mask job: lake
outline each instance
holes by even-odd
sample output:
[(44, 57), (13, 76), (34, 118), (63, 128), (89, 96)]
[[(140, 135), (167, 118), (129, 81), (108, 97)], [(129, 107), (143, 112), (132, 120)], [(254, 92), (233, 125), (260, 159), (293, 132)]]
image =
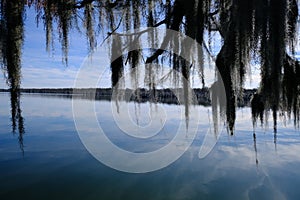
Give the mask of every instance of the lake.
[[(299, 130), (294, 128), (293, 124), (283, 119), (279, 120), (277, 133), (274, 137), (271, 119), (268, 127), (256, 127), (256, 136), (254, 140), (250, 107), (238, 108), (237, 117), (234, 136), (230, 136), (220, 122), (219, 126), (221, 133), (219, 137), (212, 132), (210, 117), (212, 108), (201, 106), (193, 106), (189, 109), (194, 113), (199, 112), (199, 118), (195, 119), (194, 114), (190, 115), (188, 121), (182, 113), (183, 106), (177, 105), (125, 102), (119, 102), (119, 106), (127, 106), (127, 112), (117, 112), (113, 111), (115, 103), (108, 101), (95, 101), (80, 99), (74, 99), (73, 105), (80, 105), (80, 112), (74, 113), (72, 107), (72, 99), (56, 96), (48, 96), (24, 94), (21, 99), (22, 114), (24, 118), (25, 133), (23, 137), (23, 153), (19, 143), (18, 133), (12, 133), (10, 109), (10, 98), (8, 93), (0, 93), (0, 199), (125, 199), (298, 199), (300, 195), (299, 187), (300, 183), (300, 139)], [(178, 139), (191, 142), (191, 145), (183, 142), (182, 147), (176, 143), (179, 154), (178, 159), (171, 160), (174, 152), (168, 152), (159, 156), (160, 160), (145, 160), (145, 174), (142, 168), (137, 167), (135, 172), (131, 173), (125, 172), (138, 166), (131, 157), (123, 157), (119, 161), (118, 154), (112, 151), (110, 156), (102, 157), (106, 152), (97, 154), (96, 150), (102, 148), (106, 143), (93, 137), (98, 134), (92, 123), (95, 118), (111, 143), (126, 151), (141, 155), (148, 152), (154, 152), (171, 143), (178, 133), (186, 136)], [(209, 151), (199, 156), (200, 148), (208, 145)], [(88, 110), (94, 105), (94, 112)], [(134, 126), (125, 123), (130, 121)], [(164, 164), (170, 158), (170, 163)], [(74, 120), (74, 114), (76, 119), (76, 127)]]

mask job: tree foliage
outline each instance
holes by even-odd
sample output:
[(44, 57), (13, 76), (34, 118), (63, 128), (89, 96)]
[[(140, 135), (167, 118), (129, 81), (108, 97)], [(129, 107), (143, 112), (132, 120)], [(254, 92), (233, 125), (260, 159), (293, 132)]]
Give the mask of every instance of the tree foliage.
[[(236, 101), (242, 94), (246, 74), (250, 72), (254, 63), (260, 65), (261, 77), (260, 86), (252, 101), (252, 112), (254, 124), (259, 116), (262, 122), (269, 111), (273, 112), (275, 129), (278, 114), (286, 114), (290, 117), (293, 113), (296, 125), (299, 120), (299, 112), (300, 66), (294, 55), (297, 42), (297, 34), (298, 4), (297, 0), (103, 0), (29, 0), (25, 1), (9, 0), (1, 0), (1, 30), (0, 41), (2, 64), (7, 76), (7, 81), (12, 90), (18, 89), (20, 85), (21, 54), (24, 31), (24, 14), (27, 7), (34, 7), (38, 22), (42, 22), (45, 28), (46, 40), (46, 49), (51, 51), (53, 42), (53, 35), (58, 33), (63, 54), (64, 62), (68, 63), (69, 32), (74, 29), (80, 31), (80, 27), (84, 27), (89, 49), (93, 50), (97, 43), (96, 39), (100, 34), (106, 39), (120, 31), (127, 31), (137, 29), (141, 27), (155, 27), (162, 26), (166, 28), (181, 32), (194, 39), (205, 48), (198, 49), (188, 49), (165, 38), (161, 45), (172, 45), (182, 51), (196, 51), (195, 63), (188, 63), (178, 56), (160, 49), (152, 50), (152, 54), (144, 61), (147, 63), (153, 63), (167, 60), (170, 66), (180, 72), (188, 79), (192, 65), (197, 71), (204, 84), (203, 61), (203, 50), (210, 53), (212, 33), (218, 33), (221, 37), (222, 46), (216, 57), (216, 66), (220, 73), (225, 85), (227, 102), (227, 121), (230, 129), (233, 130), (235, 118)], [(127, 53), (111, 63), (112, 79), (112, 86), (115, 86), (123, 72), (125, 63), (129, 63), (133, 70), (143, 59), (143, 51), (135, 50)], [(112, 47), (119, 47), (130, 42), (130, 37), (123, 41), (121, 37), (110, 41)], [(148, 33), (148, 40), (149, 44), (157, 42), (157, 33)], [(116, 52), (111, 52), (112, 56)]]

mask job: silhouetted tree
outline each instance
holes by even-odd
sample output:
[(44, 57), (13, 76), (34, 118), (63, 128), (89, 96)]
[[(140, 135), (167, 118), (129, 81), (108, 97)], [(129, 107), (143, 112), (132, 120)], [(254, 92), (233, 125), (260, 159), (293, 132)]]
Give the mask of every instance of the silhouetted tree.
[[(205, 48), (201, 49), (187, 48), (167, 37), (163, 39), (162, 45), (169, 45), (187, 53), (192, 50), (194, 63), (189, 63), (178, 56), (160, 49), (151, 50), (152, 54), (144, 62), (149, 63), (161, 62), (167, 60), (172, 67), (183, 74), (185, 78), (189, 79), (192, 67), (197, 70), (204, 83), (203, 64), (203, 50), (210, 53), (212, 36), (212, 31), (221, 36), (222, 47), (216, 56), (216, 66), (222, 77), (226, 91), (227, 107), (226, 115), (229, 128), (233, 131), (235, 119), (235, 111), (237, 99), (241, 96), (246, 73), (251, 70), (252, 63), (260, 63), (261, 77), (260, 87), (252, 102), (254, 125), (258, 116), (263, 120), (264, 113), (272, 111), (274, 119), (274, 127), (276, 127), (276, 117), (278, 112), (285, 113), (289, 116), (293, 113), (296, 125), (299, 120), (299, 91), (300, 87), (299, 74), (300, 69), (298, 61), (294, 57), (297, 33), (298, 5), (297, 0), (103, 0), (29, 0), (25, 1), (9, 0), (1, 0), (1, 55), (3, 67), (7, 74), (7, 80), (12, 92), (20, 87), (20, 70), (21, 64), (20, 60), (23, 38), (23, 30), (24, 12), (26, 7), (35, 7), (38, 21), (42, 21), (45, 27), (46, 37), (46, 49), (50, 50), (53, 43), (53, 33), (57, 30), (62, 47), (64, 62), (68, 62), (69, 33), (71, 29), (78, 29), (81, 23), (85, 28), (85, 33), (89, 46), (89, 50), (93, 50), (97, 42), (95, 37), (102, 34), (105, 39), (109, 39), (112, 35), (118, 35), (119, 30), (126, 31), (133, 30), (143, 26), (153, 27), (164, 26), (169, 29), (181, 32), (194, 39)], [(134, 70), (142, 60), (143, 51), (135, 50), (124, 53), (119, 58), (111, 63), (112, 77), (112, 87), (116, 84), (123, 73), (125, 63), (129, 63)], [(107, 40), (115, 47), (130, 43), (130, 37), (123, 38), (121, 34), (117, 39)], [(148, 42), (153, 44), (157, 42), (158, 33), (145, 31), (138, 34), (148, 34)], [(147, 73), (148, 77), (155, 76), (150, 69)], [(133, 76), (138, 81), (138, 73)], [(209, 39), (204, 39), (207, 34)], [(113, 58), (115, 52), (111, 52)]]

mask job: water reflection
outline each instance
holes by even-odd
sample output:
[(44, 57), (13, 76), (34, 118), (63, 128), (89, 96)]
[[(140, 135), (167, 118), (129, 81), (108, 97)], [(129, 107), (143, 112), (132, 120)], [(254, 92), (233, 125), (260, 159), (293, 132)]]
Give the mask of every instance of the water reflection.
[(257, 155), (257, 150), (256, 139), (256, 135), (254, 131), (253, 136), (253, 140), (254, 146), (253, 144), (255, 153), (255, 159), (256, 165), (258, 168), (258, 163), (259, 163)]
[(24, 147), (23, 140), (23, 136), (25, 133), (24, 120), (22, 114), (21, 105), (20, 97), (21, 99), (20, 91), (11, 89), (10, 91), (11, 109), (12, 130), (12, 131), (15, 135), (16, 131), (18, 134), (18, 139), (20, 148), (23, 154), (24, 154)]
[[(272, 128), (266, 131), (260, 128), (256, 128), (255, 142), (251, 128), (251, 112), (250, 108), (239, 109), (237, 113), (237, 126), (234, 137), (222, 133), (215, 148), (203, 159), (198, 159), (198, 152), (208, 125), (200, 123), (201, 129), (190, 149), (177, 161), (168, 167), (155, 172), (144, 174), (129, 174), (110, 169), (97, 161), (86, 151), (79, 139), (74, 126), (71, 101), (67, 98), (23, 94), (22, 97), (23, 113), (26, 117), (26, 148), (25, 159), (21, 159), (15, 139), (6, 128), (5, 122), (1, 121), (0, 132), (1, 136), (0, 167), (1, 189), (1, 196), (5, 199), (36, 198), (41, 199), (66, 198), (79, 199), (117, 199), (124, 198), (137, 199), (144, 198), (146, 193), (148, 199), (197, 199), (201, 198), (214, 199), (246, 199), (282, 196), (288, 199), (297, 199), (299, 193), (297, 187), (300, 183), (298, 166), (300, 162), (299, 157), (299, 136), (291, 125), (284, 126), (278, 123), (277, 153), (274, 149), (273, 132)], [(168, 112), (172, 112), (172, 116), (159, 137), (153, 138), (149, 141), (134, 141), (122, 133), (113, 122), (113, 118), (105, 113), (110, 113), (111, 101), (99, 101), (93, 102), (86, 99), (75, 99), (83, 104), (81, 119), (88, 123), (93, 114), (85, 111), (84, 105), (95, 103), (96, 111), (99, 122), (103, 128), (109, 132), (108, 136), (114, 143), (127, 150), (140, 152), (154, 150), (169, 142), (178, 124), (178, 115), (177, 110), (181, 105), (164, 105)], [(144, 125), (148, 118), (144, 114), (148, 111), (150, 103), (137, 104), (130, 101), (130, 113), (135, 117), (135, 106), (140, 106), (139, 124)], [(210, 107), (197, 106), (206, 116), (209, 110), (211, 116), (212, 111)], [(4, 114), (0, 113), (2, 119), (9, 118), (10, 114), (8, 109)], [(2, 94), (1, 99), (9, 99), (8, 94)], [(210, 131), (211, 137), (215, 138), (214, 132)], [(0, 101), (1, 105), (7, 101)]]
[(275, 149), (277, 152), (277, 130), (278, 129), (274, 130), (274, 141)]

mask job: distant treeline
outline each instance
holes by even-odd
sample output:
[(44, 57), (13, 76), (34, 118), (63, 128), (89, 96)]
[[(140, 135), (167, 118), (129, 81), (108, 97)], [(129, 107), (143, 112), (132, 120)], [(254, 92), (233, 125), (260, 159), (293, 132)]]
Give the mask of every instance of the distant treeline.
[[(58, 96), (64, 98), (74, 98), (96, 100), (107, 100), (109, 101), (113, 98), (119, 98), (114, 92), (111, 88), (85, 88), (81, 89), (65, 88), (44, 88), (40, 89), (36, 88), (31, 88), (29, 89), (20, 89), (21, 94), (22, 93), (37, 94), (54, 96)], [(171, 104), (180, 104), (175, 94), (183, 94), (183, 89), (158, 89), (152, 90), (141, 88), (136, 90), (128, 89), (119, 90), (117, 94), (122, 96), (124, 100), (128, 101), (143, 102), (153, 102)], [(210, 93), (208, 88), (195, 88), (193, 90), (195, 95), (197, 99), (195, 103), (196, 104), (207, 106), (211, 105)], [(250, 105), (251, 98), (256, 91), (256, 89), (245, 89), (242, 98), (238, 99), (238, 106), (241, 107)], [(0, 92), (9, 92), (9, 89), (0, 89)]]

